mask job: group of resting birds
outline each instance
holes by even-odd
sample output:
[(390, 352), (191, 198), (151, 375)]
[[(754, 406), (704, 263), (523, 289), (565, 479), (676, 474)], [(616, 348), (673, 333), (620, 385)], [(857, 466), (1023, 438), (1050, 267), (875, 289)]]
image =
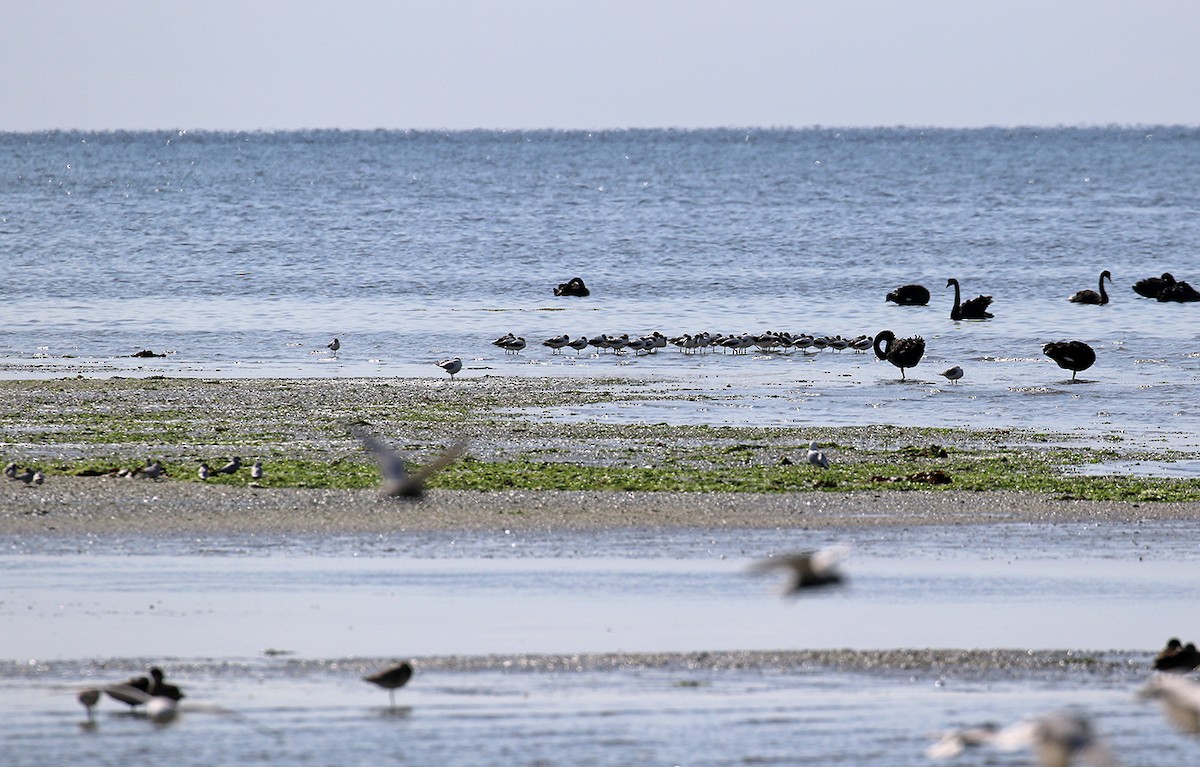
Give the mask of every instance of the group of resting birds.
[[(90, 687), (79, 691), (77, 698), (86, 711), (88, 728), (94, 727), (94, 709), (103, 695), (129, 706), (130, 712), (137, 712), (139, 708), (147, 719), (157, 724), (167, 724), (175, 719), (180, 709), (180, 701), (187, 696), (177, 685), (167, 682), (161, 668), (155, 666), (150, 669), (150, 675), (133, 677), (124, 682), (98, 687)], [(362, 677), (365, 681), (389, 691), (390, 706), (395, 707), (394, 691), (405, 685), (413, 675), (413, 666), (406, 661)], [(228, 715), (234, 712), (217, 706), (197, 706), (187, 710)]]

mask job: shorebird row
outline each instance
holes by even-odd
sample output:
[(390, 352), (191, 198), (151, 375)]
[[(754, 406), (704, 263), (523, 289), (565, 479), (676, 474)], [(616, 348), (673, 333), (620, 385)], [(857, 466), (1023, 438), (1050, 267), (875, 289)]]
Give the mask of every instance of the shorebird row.
[[(841, 351), (849, 349), (859, 352), (871, 350), (872, 340), (867, 334), (851, 337), (774, 332), (730, 334), (703, 332), (670, 336), (655, 331), (649, 334), (636, 336), (626, 333), (571, 337), (568, 333), (542, 340), (541, 344), (557, 354), (566, 349), (574, 350), (577, 354), (590, 349), (600, 352), (651, 354), (672, 345), (682, 353), (697, 353), (720, 352), (730, 354), (745, 354), (753, 350), (764, 353), (786, 352), (793, 349), (814, 353), (824, 350)], [(528, 346), (525, 339), (509, 333), (491, 342), (508, 352), (517, 354)]]

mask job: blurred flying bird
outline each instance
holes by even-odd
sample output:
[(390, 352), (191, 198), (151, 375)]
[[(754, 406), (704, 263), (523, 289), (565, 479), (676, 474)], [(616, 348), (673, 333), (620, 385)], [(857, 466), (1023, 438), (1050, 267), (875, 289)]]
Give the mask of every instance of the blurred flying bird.
[(403, 458), (395, 451), (365, 430), (358, 427), (350, 427), (351, 434), (361, 441), (375, 456), (383, 478), (385, 494), (394, 497), (418, 499), (423, 496), (425, 483), (431, 476), (457, 460), (465, 451), (465, 441), (455, 443), (434, 460), (420, 468), (417, 472), (410, 474)]
[(750, 572), (759, 573), (780, 569), (791, 571), (782, 593), (786, 595), (793, 595), (805, 590), (819, 587), (837, 585), (843, 583), (843, 577), (836, 567), (837, 561), (848, 552), (849, 547), (843, 544), (811, 552), (803, 552), (777, 557), (770, 557), (756, 562), (750, 567)]

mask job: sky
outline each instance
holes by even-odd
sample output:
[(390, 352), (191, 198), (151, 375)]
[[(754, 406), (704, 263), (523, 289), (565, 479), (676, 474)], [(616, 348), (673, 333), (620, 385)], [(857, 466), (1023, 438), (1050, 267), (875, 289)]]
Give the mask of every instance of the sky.
[(0, 0), (0, 131), (156, 129), (222, 130), (353, 129), (574, 129), (739, 127), (1200, 125), (1200, 1), (1177, 0), (193, 0)]

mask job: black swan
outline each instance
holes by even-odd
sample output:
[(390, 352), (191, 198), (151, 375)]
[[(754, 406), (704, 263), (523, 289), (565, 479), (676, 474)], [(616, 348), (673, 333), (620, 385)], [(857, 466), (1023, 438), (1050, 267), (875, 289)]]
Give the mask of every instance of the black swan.
[(1149, 298), (1156, 298), (1163, 289), (1176, 283), (1175, 279), (1170, 273), (1165, 272), (1159, 277), (1152, 277), (1141, 280), (1132, 286), (1132, 289), (1141, 296)]
[(1100, 275), (1098, 287), (1098, 292), (1088, 289), (1081, 290), (1072, 295), (1069, 300), (1074, 303), (1099, 305), (1103, 305), (1109, 303), (1109, 297), (1105, 290), (1104, 281), (1107, 278), (1111, 283), (1111, 272), (1105, 269)]
[(888, 329), (876, 335), (873, 345), (876, 356), (880, 359), (886, 360), (901, 370), (903, 380), (905, 380), (905, 368), (915, 367), (919, 362), (925, 350), (925, 343), (922, 337), (912, 337), (897, 340), (894, 333)]
[(1185, 281), (1178, 281), (1163, 287), (1155, 297), (1160, 302), (1193, 302), (1200, 301), (1200, 293)]
[(928, 289), (921, 285), (915, 284), (908, 284), (900, 287), (887, 294), (886, 300), (902, 306), (923, 306), (928, 304), (930, 300), (930, 293)]
[(581, 278), (575, 277), (565, 283), (559, 284), (553, 291), (555, 296), (586, 297), (590, 295), (590, 291)]
[(1043, 346), (1043, 352), (1052, 359), (1062, 368), (1073, 371), (1072, 381), (1076, 380), (1077, 373), (1088, 369), (1095, 363), (1096, 357), (1094, 350), (1087, 343), (1076, 341), (1049, 342)]
[(961, 303), (960, 285), (957, 279), (952, 278), (947, 281), (947, 287), (953, 286), (955, 291), (955, 297), (950, 316), (951, 320), (974, 319), (988, 319), (994, 317), (987, 310), (993, 300), (991, 296), (982, 295)]

